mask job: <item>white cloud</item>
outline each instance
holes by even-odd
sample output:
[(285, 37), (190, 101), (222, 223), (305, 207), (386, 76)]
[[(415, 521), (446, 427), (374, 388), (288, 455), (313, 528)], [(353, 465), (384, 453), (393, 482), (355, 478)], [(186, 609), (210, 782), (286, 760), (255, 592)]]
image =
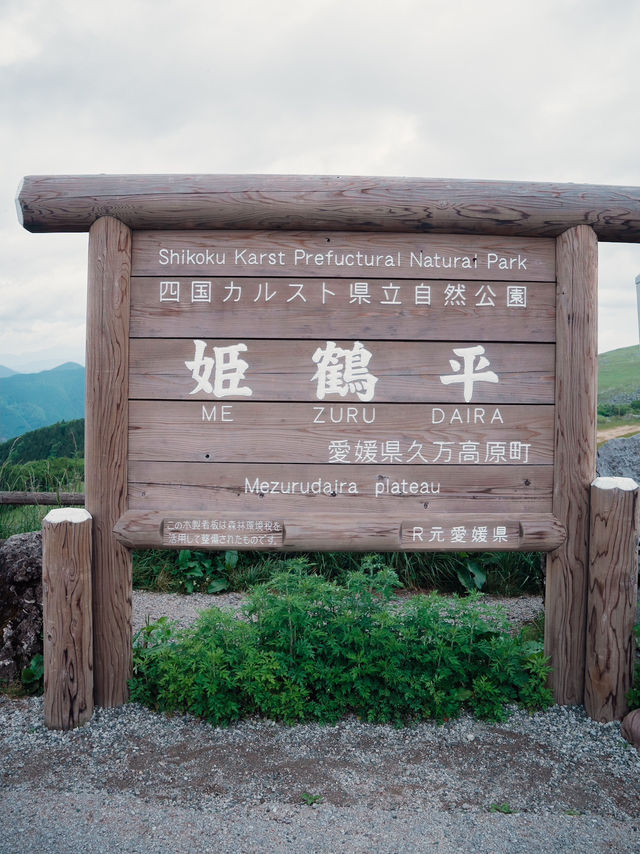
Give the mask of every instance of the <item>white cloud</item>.
[[(304, 0), (236, 0), (116, 0), (100, 5), (80, 0), (6, 0), (0, 7), (0, 107), (3, 168), (0, 174), (1, 306), (3, 334), (33, 352), (42, 337), (80, 339), (86, 277), (86, 236), (26, 235), (17, 223), (12, 197), (24, 174), (168, 172), (262, 172), (393, 175), (599, 183), (639, 185), (640, 79), (636, 73), (640, 4), (624, 0), (521, 0), (451, 0)], [(600, 348), (636, 343), (637, 333), (633, 281), (640, 268), (638, 248), (607, 245), (601, 248)]]

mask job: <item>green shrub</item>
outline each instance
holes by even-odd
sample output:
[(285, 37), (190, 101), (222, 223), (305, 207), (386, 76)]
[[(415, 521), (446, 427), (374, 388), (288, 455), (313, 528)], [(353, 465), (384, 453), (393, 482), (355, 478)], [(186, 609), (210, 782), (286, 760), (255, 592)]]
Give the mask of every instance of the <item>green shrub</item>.
[(436, 594), (415, 596), (404, 609), (389, 605), (399, 578), (391, 569), (381, 569), (374, 573), (350, 573), (342, 585), (310, 573), (305, 559), (298, 559), (251, 593), (242, 620), (215, 608), (203, 613), (192, 627), (179, 631), (165, 620), (142, 629), (134, 645), (134, 676), (130, 683), (132, 699), (162, 711), (187, 711), (222, 725), (253, 713), (288, 722), (307, 721), (332, 722), (351, 714), (369, 721), (401, 723), (424, 718), (447, 719), (467, 708), (480, 717), (496, 720), (504, 719), (508, 703), (536, 709), (552, 702), (546, 683), (548, 667), (540, 644), (512, 636), (501, 610), (486, 605), (477, 593), (462, 599), (444, 599)]
[(21, 679), (23, 687), (26, 693), (31, 694), (42, 694), (44, 690), (44, 659), (42, 653), (37, 653), (32, 659), (27, 667), (22, 670)]

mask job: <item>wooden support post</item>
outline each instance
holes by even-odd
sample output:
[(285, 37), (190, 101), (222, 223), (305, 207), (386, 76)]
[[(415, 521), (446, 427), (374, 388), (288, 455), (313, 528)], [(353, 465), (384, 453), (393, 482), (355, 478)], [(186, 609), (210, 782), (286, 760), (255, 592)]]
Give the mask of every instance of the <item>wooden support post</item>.
[(584, 693), (585, 644), (589, 522), (589, 487), (595, 476), (597, 447), (596, 440), (597, 378), (597, 242), (595, 234), (589, 226), (577, 226), (560, 235), (556, 242), (557, 306), (556, 313), (556, 389), (553, 515), (567, 530), (566, 542), (548, 555), (545, 602), (545, 650), (552, 663), (551, 685), (556, 702), (560, 704), (582, 704)]
[(91, 591), (91, 563), (92, 521), (89, 513), (81, 509), (57, 509), (49, 512), (43, 521), (43, 605), (44, 649), (44, 713), (46, 726), (53, 729), (69, 730), (85, 723), (93, 715), (93, 657)]
[(128, 695), (127, 681), (131, 673), (132, 645), (131, 611), (132, 604), (131, 554), (113, 537), (113, 527), (127, 507), (127, 441), (129, 304), (131, 257), (131, 233), (128, 227), (111, 217), (102, 217), (90, 229), (87, 328), (85, 455), (85, 506), (94, 519), (93, 551), (94, 677), (96, 705), (115, 706), (126, 702)]
[(638, 535), (640, 524), (640, 486), (631, 478), (597, 477), (591, 487), (591, 517), (586, 647), (585, 706), (588, 715), (596, 721), (607, 722), (622, 718), (627, 710), (626, 695), (632, 686), (634, 663), (634, 624), (637, 604), (638, 576)]

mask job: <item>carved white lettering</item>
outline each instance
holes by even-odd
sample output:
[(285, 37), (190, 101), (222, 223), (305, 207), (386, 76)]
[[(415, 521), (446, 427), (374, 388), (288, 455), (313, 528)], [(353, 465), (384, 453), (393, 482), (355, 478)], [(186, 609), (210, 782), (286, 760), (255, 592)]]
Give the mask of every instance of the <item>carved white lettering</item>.
[(323, 424), (330, 423), (364, 423), (371, 424), (375, 422), (376, 418), (376, 411), (375, 407), (361, 407), (351, 406), (347, 407), (339, 406), (314, 406), (313, 409), (315, 413), (313, 423)]
[(219, 405), (215, 404), (208, 408), (207, 406), (203, 404), (202, 409), (202, 421), (215, 422), (233, 422), (234, 420), (232, 413), (232, 404)]
[(335, 497), (340, 494), (359, 494), (358, 483), (351, 481), (330, 481), (319, 478), (313, 481), (261, 481), (259, 476), (252, 481), (245, 476), (244, 494), (283, 494), (318, 495), (323, 494)]
[(440, 494), (440, 482), (416, 481), (410, 481), (404, 480), (398, 481), (394, 481), (385, 476), (382, 480), (377, 480), (374, 485), (374, 493), (375, 497), (380, 497), (384, 495), (435, 495)]
[(504, 423), (503, 417), (499, 408), (495, 408), (490, 417), (485, 407), (455, 407), (448, 412), (440, 407), (432, 407), (432, 419), (431, 423), (435, 425), (444, 423), (455, 424), (492, 424), (496, 422)]
[(513, 270), (514, 266), (518, 270), (527, 270), (527, 257), (520, 254), (516, 256), (510, 256), (500, 255), (494, 252), (489, 252), (487, 256), (487, 265), (488, 269), (495, 267), (501, 270)]

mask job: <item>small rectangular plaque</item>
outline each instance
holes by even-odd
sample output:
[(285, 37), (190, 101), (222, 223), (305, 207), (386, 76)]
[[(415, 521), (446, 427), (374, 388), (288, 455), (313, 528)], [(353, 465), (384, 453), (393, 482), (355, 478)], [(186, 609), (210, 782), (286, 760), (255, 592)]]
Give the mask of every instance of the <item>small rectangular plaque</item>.
[(522, 528), (520, 523), (512, 519), (486, 518), (476, 514), (452, 519), (449, 515), (446, 519), (415, 522), (403, 521), (401, 528), (401, 548), (413, 550), (429, 550), (433, 551), (444, 550), (504, 550), (518, 548), (522, 538)]
[(202, 549), (234, 549), (238, 548), (267, 549), (282, 547), (284, 539), (284, 525), (282, 521), (274, 520), (239, 518), (220, 518), (216, 516), (194, 514), (180, 518), (164, 518), (162, 525), (162, 544), (168, 546)]

